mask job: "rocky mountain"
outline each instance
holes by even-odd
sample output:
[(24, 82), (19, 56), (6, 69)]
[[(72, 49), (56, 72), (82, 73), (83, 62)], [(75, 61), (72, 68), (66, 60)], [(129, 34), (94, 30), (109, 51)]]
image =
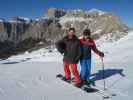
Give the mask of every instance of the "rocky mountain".
[(92, 35), (97, 38), (98, 38), (104, 35), (104, 34), (108, 35), (109, 33), (110, 37), (110, 38), (107, 39), (110, 40), (117, 40), (119, 39), (127, 33), (129, 29), (128, 26), (125, 25), (120, 19), (120, 18), (111, 13), (101, 11), (99, 10), (93, 9), (89, 11), (75, 10), (68, 11), (65, 16), (61, 17), (60, 16), (60, 21), (59, 21), (63, 28), (66, 29), (72, 26), (74, 26), (76, 28), (78, 35), (82, 35), (81, 34), (85, 28), (87, 28), (91, 29)]
[(75, 27), (78, 36), (81, 36), (84, 29), (86, 28), (90, 28), (92, 33), (92, 37), (97, 39), (101, 37), (105, 37), (106, 41), (112, 41), (117, 40), (126, 35), (130, 29), (130, 28), (121, 21), (120, 18), (113, 14), (108, 12), (100, 11), (102, 10), (93, 9), (86, 11), (78, 9), (76, 10), (67, 10), (55, 8), (50, 8), (42, 17), (36, 20), (32, 20), (28, 18), (20, 17), (13, 17), (11, 20), (7, 21), (6, 20), (1, 18), (0, 21), (0, 54), (14, 52), (23, 50), (24, 51), (31, 48), (41, 41), (42, 43), (42, 40), (44, 44), (49, 44), (49, 42), (55, 43), (54, 42), (59, 39), (66, 34), (67, 34), (68, 28), (73, 27)]
[(77, 32), (77, 35), (80, 36), (81, 36), (84, 29), (87, 28), (91, 29), (92, 35), (93, 37), (97, 39), (101, 37), (101, 36), (105, 36), (106, 37), (106, 41), (114, 41), (119, 39), (127, 34), (129, 30), (130, 30), (128, 26), (123, 23), (118, 16), (117, 16), (112, 13), (99, 10), (95, 9), (93, 9), (86, 11), (80, 9), (72, 10), (68, 10), (66, 11), (62, 9), (52, 8), (50, 8), (44, 16), (44, 18), (51, 18), (58, 19), (59, 21), (58, 23), (62, 26), (62, 30), (63, 28), (67, 33), (68, 28), (73, 27), (75, 27)]

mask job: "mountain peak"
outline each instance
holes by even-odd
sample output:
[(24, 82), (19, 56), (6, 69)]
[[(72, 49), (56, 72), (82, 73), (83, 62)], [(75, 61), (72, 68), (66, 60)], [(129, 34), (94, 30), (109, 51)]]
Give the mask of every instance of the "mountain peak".
[(90, 13), (95, 13), (93, 12), (100, 14), (98, 15), (102, 15), (106, 13), (106, 12), (103, 11), (98, 9), (92, 8), (94, 9), (91, 9), (87, 12)]
[(58, 8), (49, 8), (46, 13), (45, 16), (48, 17), (57, 17), (58, 18), (63, 16), (67, 13), (66, 12), (64, 9)]
[(0, 22), (4, 22), (5, 20), (6, 19), (0, 18)]

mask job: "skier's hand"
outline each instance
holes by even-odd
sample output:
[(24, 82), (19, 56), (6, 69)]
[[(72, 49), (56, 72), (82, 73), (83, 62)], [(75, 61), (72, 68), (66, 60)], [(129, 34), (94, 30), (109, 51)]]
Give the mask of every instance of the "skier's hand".
[(100, 57), (104, 57), (104, 53), (102, 52), (100, 52), (99, 55)]

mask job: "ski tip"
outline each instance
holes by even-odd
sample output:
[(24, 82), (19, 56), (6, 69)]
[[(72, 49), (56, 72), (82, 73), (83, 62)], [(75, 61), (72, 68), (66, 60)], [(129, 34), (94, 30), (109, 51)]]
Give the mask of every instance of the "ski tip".
[(84, 88), (84, 90), (88, 93), (92, 93), (100, 91), (99, 90), (94, 88), (88, 87), (90, 88)]
[(109, 99), (111, 97), (107, 96), (103, 96), (103, 99)]
[(116, 94), (112, 94), (112, 96), (118, 96)]
[(56, 77), (57, 78), (63, 77), (62, 74), (57, 74)]

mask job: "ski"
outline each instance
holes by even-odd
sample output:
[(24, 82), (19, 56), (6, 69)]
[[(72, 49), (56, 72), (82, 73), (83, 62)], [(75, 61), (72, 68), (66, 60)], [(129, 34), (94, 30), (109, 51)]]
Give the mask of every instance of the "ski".
[(108, 90), (110, 89), (104, 89), (106, 90), (102, 89), (103, 87), (99, 85), (95, 85), (97, 86), (92, 86), (90, 87), (94, 87), (100, 90), (101, 92), (106, 93), (110, 96), (113, 97), (118, 95), (112, 91)]
[[(99, 85), (94, 86), (93, 84), (92, 86), (93, 82), (90, 82), (90, 85), (87, 87), (90, 87), (98, 89), (97, 93), (101, 94), (102, 96), (103, 94), (103, 98), (105, 99), (116, 96), (118, 95), (112, 91), (108, 90), (110, 89), (103, 90), (103, 87)], [(73, 81), (74, 80), (73, 76), (71, 80)], [(87, 85), (86, 84), (86, 86), (87, 86)]]
[(110, 89), (106, 89), (104, 90), (102, 86), (98, 85), (95, 85), (94, 87), (93, 82), (90, 82), (90, 86), (93, 88), (96, 88), (100, 91), (97, 91), (97, 93), (102, 94), (104, 99), (107, 99), (113, 97), (118, 95), (112, 91), (108, 90)]
[[(102, 90), (102, 88), (99, 87), (99, 86), (93, 86), (91, 85), (91, 86), (84, 85), (80, 87), (77, 87), (75, 86), (76, 88), (83, 90), (84, 92), (86, 92), (86, 93), (96, 93), (100, 95), (103, 97), (103, 99), (108, 99), (114, 96), (116, 96), (116, 94), (115, 93), (111, 93), (109, 90)], [(56, 78), (58, 78), (67, 83), (66, 83), (71, 84), (73, 83), (73, 78), (70, 80), (69, 81), (63, 80), (63, 78), (64, 76), (61, 74), (56, 75)], [(74, 85), (73, 85), (74, 86)]]
[(71, 84), (75, 87), (82, 90), (87, 93), (93, 93), (98, 91), (98, 89), (90, 87), (83, 85), (80, 87), (78, 87), (74, 85), (73, 84), (72, 80), (66, 80), (62, 79), (65, 77), (61, 74), (59, 74), (55, 76), (57, 77), (55, 78), (58, 78), (67, 83)]
[[(93, 86), (82, 85), (81, 87), (77, 87), (75, 86), (77, 88), (83, 90), (84, 92), (86, 92), (86, 93), (96, 93), (100, 95), (103, 97), (103, 99), (108, 99), (112, 97), (109, 93), (107, 93), (99, 88)], [(56, 78), (58, 78), (69, 84), (72, 84), (73, 79), (72, 80), (69, 80), (69, 81), (63, 80), (63, 78), (64, 76), (61, 74), (56, 75)], [(74, 85), (73, 85), (74, 86)]]

